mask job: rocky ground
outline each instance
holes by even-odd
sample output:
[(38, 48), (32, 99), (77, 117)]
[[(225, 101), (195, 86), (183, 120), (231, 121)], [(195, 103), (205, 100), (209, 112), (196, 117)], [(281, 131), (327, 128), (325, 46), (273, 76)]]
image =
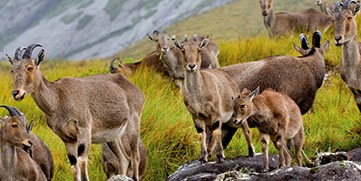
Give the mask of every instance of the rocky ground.
[(361, 148), (359, 148), (346, 153), (347, 152), (329, 153), (325, 153), (319, 154), (318, 158), (314, 161), (314, 167), (300, 167), (296, 166), (292, 167), (285, 167), (280, 169), (276, 169), (278, 162), (278, 157), (275, 155), (270, 155), (270, 172), (264, 173), (262, 167), (263, 163), (261, 154), (259, 154), (254, 157), (239, 157), (220, 163), (211, 162), (206, 164), (201, 165), (198, 161), (183, 164), (179, 169), (168, 177), (168, 181), (179, 181), (183, 180), (190, 181), (211, 181), (215, 180), (219, 181), (248, 180), (271, 180), (275, 181), (282, 180), (315, 180), (320, 181), (325, 180), (329, 181), (332, 180), (336, 181), (343, 180), (361, 180)]
[[(189, 163), (186, 163), (179, 167), (179, 169), (168, 177), (167, 181), (230, 181), (249, 180), (256, 181), (260, 180), (285, 181), (308, 181), (312, 180), (317, 181), (330, 181), (353, 180), (351, 181), (361, 180), (361, 147), (348, 152), (326, 153), (320, 153), (313, 163), (314, 167), (302, 167), (296, 166), (277, 169), (278, 161), (278, 156), (274, 155), (269, 155), (270, 163), (270, 171), (265, 173), (263, 171), (263, 163), (262, 154), (258, 154), (254, 157), (238, 157), (228, 160), (223, 163), (210, 162), (205, 164), (200, 164), (199, 161), (193, 161)], [(125, 176), (116, 175), (107, 181), (131, 181), (133, 180)]]

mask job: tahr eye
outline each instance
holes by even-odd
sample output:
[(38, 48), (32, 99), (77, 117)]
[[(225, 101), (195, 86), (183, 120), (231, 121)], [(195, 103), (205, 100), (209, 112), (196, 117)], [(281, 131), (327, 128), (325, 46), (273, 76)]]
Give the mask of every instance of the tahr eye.
[(19, 126), (17, 124), (13, 124), (12, 126), (11, 124), (12, 128), (17, 128)]
[(244, 109), (245, 107), (245, 105), (243, 104), (239, 106), (241, 107), (239, 108)]
[(348, 18), (347, 16), (347, 20), (350, 20), (348, 21), (352, 20), (352, 18), (350, 15)]
[(28, 67), (27, 70), (28, 72), (32, 72), (34, 68), (32, 67)]

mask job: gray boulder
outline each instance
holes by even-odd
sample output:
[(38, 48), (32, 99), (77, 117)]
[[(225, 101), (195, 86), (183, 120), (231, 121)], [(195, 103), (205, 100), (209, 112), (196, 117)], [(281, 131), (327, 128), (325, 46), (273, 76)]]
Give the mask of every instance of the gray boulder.
[(315, 166), (311, 168), (294, 166), (295, 167), (283, 167), (279, 169), (276, 169), (278, 164), (278, 156), (270, 154), (269, 156), (270, 160), (270, 172), (264, 173), (263, 170), (263, 160), (262, 154), (258, 154), (254, 157), (238, 157), (227, 160), (222, 163), (210, 162), (205, 164), (201, 164), (197, 161), (191, 161), (193, 162), (183, 164), (178, 170), (169, 176), (167, 180), (172, 181), (222, 181), (245, 180), (270, 180), (274, 181), (293, 180), (298, 180), (303, 181), (307, 180), (328, 181), (351, 180), (361, 180), (361, 148), (356, 149), (348, 152), (326, 153), (320, 153), (314, 162)]

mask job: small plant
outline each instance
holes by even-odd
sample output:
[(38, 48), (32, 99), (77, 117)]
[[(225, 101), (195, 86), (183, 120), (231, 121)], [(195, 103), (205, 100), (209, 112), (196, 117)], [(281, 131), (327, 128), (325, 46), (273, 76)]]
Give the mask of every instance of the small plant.
[(68, 24), (72, 23), (72, 22), (80, 16), (83, 12), (82, 11), (69, 15), (63, 16), (61, 19), (63, 23)]
[(76, 28), (77, 30), (81, 30), (94, 18), (90, 15), (86, 15), (82, 17), (78, 22), (78, 24)]

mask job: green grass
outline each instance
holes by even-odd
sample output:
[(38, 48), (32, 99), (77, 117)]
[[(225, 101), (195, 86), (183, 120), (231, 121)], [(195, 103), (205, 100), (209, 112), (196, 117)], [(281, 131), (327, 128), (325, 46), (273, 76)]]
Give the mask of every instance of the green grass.
[[(199, 155), (200, 148), (197, 140), (197, 136), (190, 115), (185, 108), (180, 91), (169, 79), (158, 74), (154, 71), (143, 67), (129, 79), (140, 88), (146, 96), (146, 100), (141, 121), (141, 136), (146, 146), (148, 154), (148, 163), (146, 172), (143, 180), (156, 180), (165, 178), (166, 174), (174, 172), (180, 165), (189, 160), (195, 160)], [(360, 136), (361, 131), (360, 114), (350, 92), (340, 78), (338, 74), (331, 71), (330, 75), (318, 92), (312, 109), (304, 116), (305, 134), (305, 142), (304, 149), (309, 158), (314, 158), (318, 152), (327, 151), (347, 151), (361, 144)], [(1, 85), (0, 103), (15, 106), (24, 112), (29, 120), (34, 120), (36, 124), (33, 132), (40, 136), (49, 146), (55, 160), (55, 180), (72, 180), (70, 166), (67, 159), (64, 145), (61, 141), (46, 125), (43, 114), (37, 107), (30, 96), (26, 97), (22, 102), (16, 102), (11, 98), (12, 82), (9, 63), (1, 61), (0, 66)], [(259, 35), (248, 39), (225, 41), (219, 44), (220, 52), (219, 60), (222, 66), (242, 62), (258, 60), (271, 55), (299, 55), (292, 47), (292, 42), (298, 42), (298, 36), (292, 36), (288, 38), (282, 38), (271, 40), (265, 35)], [(107, 72), (110, 60), (93, 60), (95, 61), (72, 62), (62, 61), (58, 62), (52, 61), (46, 61), (42, 63), (41, 68), (44, 76), (51, 81), (66, 76), (80, 77)], [(91, 180), (105, 180), (105, 176), (102, 172), (100, 145), (92, 145), (88, 170)], [(247, 154), (247, 145), (240, 130), (225, 151), (226, 157), (230, 158)], [(338, 64), (341, 54), (341, 48), (331, 45), (326, 54), (326, 60), (331, 70)], [(257, 152), (261, 152), (261, 146), (257, 129), (252, 129), (255, 147)], [(326, 32), (323, 39), (332, 39), (332, 32)], [(270, 153), (277, 153), (274, 146), (270, 146)], [(0, 110), (1, 116), (6, 114), (5, 110)]]

